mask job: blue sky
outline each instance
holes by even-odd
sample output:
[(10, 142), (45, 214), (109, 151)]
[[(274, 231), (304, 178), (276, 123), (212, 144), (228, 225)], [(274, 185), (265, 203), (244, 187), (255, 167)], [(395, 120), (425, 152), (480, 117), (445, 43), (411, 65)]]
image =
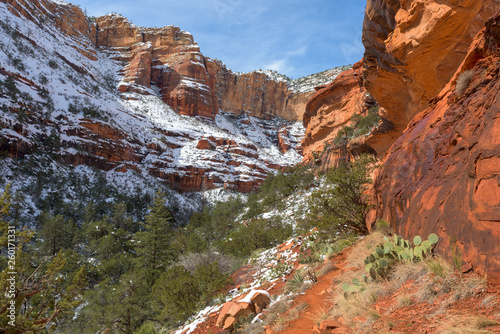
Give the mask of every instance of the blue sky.
[(361, 41), (361, 32), (366, 0), (237, 0), (105, 0), (68, 0), (87, 10), (88, 15), (98, 16), (113, 12), (122, 14), (138, 26), (159, 27), (173, 24), (191, 33), (205, 56), (220, 59), (234, 71), (246, 72), (257, 69), (273, 69), (294, 78), (322, 71), (337, 66), (351, 64), (361, 59), (364, 51)]

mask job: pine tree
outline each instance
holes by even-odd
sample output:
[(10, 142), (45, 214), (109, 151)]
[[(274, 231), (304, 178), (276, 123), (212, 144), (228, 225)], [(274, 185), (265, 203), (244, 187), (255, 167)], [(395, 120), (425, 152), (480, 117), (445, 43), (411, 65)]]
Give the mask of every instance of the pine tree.
[(41, 239), (43, 239), (43, 248), (46, 249), (49, 255), (56, 255), (59, 250), (72, 247), (73, 243), (73, 239), (75, 235), (77, 227), (76, 226), (71, 219), (67, 220), (61, 215), (52, 216), (49, 214), (43, 213), (41, 216), (42, 227), (38, 234)]
[(72, 323), (67, 323), (64, 332), (79, 331), (84, 327), (86, 333), (121, 333), (132, 334), (145, 321), (151, 318), (154, 314), (151, 308), (151, 299), (150, 295), (151, 289), (147, 284), (143, 271), (132, 270), (121, 276), (118, 282), (114, 283), (107, 279), (99, 283), (99, 288), (90, 290), (86, 294), (85, 298), (88, 304), (84, 307), (76, 320)]
[(151, 285), (158, 278), (160, 274), (166, 270), (173, 259), (173, 252), (170, 245), (173, 233), (172, 222), (173, 219), (169, 209), (165, 206), (165, 193), (158, 191), (154, 199), (152, 208), (150, 207), (150, 213), (146, 216), (145, 221), (142, 225), (142, 231), (136, 232), (136, 249), (139, 263), (147, 272)]

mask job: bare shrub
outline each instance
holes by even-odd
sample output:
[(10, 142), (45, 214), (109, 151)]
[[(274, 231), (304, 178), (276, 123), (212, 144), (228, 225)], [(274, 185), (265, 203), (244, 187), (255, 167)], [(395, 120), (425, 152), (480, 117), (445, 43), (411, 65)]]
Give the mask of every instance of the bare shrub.
[(469, 70), (462, 72), (459, 76), (456, 83), (456, 91), (459, 96), (463, 95), (467, 89), (472, 79), (473, 75), (474, 74), (472, 70)]
[(183, 266), (188, 271), (193, 274), (198, 266), (204, 264), (211, 264), (217, 262), (219, 270), (224, 274), (229, 274), (233, 273), (238, 266), (238, 261), (234, 257), (223, 254), (212, 249), (199, 253), (191, 253), (179, 256), (179, 265)]

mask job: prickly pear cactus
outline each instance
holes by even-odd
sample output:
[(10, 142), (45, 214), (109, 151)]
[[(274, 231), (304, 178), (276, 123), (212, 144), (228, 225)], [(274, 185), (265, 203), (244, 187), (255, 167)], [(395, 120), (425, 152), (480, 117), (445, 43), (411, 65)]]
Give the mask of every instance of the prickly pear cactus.
[(392, 266), (397, 262), (402, 262), (409, 263), (417, 261), (424, 261), (425, 257), (431, 253), (433, 246), (440, 240), (436, 234), (431, 234), (424, 242), (420, 236), (415, 236), (413, 242), (404, 239), (400, 236), (394, 235), (392, 239), (385, 237), (385, 242), (377, 247), (374, 252), (367, 257), (364, 262), (366, 271), (373, 280), (378, 280), (387, 278)]

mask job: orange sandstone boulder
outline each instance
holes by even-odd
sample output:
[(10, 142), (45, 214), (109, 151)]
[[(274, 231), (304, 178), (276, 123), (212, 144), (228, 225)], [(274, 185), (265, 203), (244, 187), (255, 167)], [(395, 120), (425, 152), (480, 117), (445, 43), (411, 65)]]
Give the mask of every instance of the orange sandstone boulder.
[(234, 324), (239, 321), (240, 318), (252, 314), (260, 313), (270, 304), (271, 300), (268, 292), (263, 290), (252, 290), (247, 295), (236, 300), (225, 303), (222, 308), (216, 323), (216, 326), (224, 329), (233, 329)]

